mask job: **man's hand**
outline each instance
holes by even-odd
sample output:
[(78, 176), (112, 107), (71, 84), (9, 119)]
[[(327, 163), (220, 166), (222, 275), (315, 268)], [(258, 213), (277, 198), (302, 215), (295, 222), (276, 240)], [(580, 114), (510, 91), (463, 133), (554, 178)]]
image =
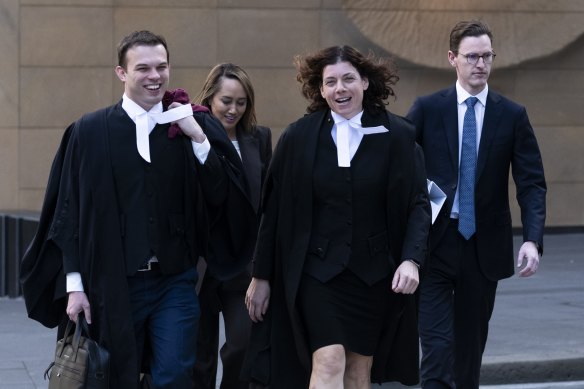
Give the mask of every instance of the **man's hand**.
[(83, 311), (86, 320), (88, 324), (91, 324), (91, 316), (90, 305), (87, 297), (84, 292), (70, 292), (68, 295), (68, 302), (66, 312), (69, 318), (77, 324), (78, 314)]
[(266, 313), (269, 305), (270, 293), (270, 288), (269, 281), (253, 277), (252, 279), (245, 296), (245, 301), (250, 317), (253, 322), (263, 321), (263, 317)]
[(419, 277), (418, 268), (415, 264), (408, 260), (404, 260), (400, 265), (396, 271), (393, 278), (392, 285), (392, 290), (397, 293), (408, 294), (413, 294), (416, 290), (419, 283)]
[[(206, 137), (201, 127), (197, 122), (192, 115), (191, 115), (181, 119), (177, 120), (175, 123), (180, 127), (184, 134), (190, 138), (197, 143), (201, 143), (205, 141)], [(168, 109), (176, 108), (183, 105), (177, 102), (174, 102), (169, 105)]]
[(527, 277), (531, 276), (536, 273), (539, 266), (539, 253), (535, 242), (529, 241), (524, 242), (520, 248), (517, 259), (517, 267), (521, 268), (526, 260), (525, 266), (519, 272), (519, 277)]

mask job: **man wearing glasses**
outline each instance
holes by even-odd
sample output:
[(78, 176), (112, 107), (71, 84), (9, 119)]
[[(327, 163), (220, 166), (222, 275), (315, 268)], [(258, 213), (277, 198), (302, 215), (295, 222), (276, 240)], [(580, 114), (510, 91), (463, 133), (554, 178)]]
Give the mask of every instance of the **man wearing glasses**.
[(416, 99), (407, 116), (416, 126), (417, 140), (424, 150), (427, 174), (448, 196), (431, 230), (430, 239), (430, 257), (422, 271), (419, 307), (419, 324), (422, 349), (421, 380), (423, 389), (441, 388), (478, 389), (481, 362), (487, 339), (489, 320), (493, 311), (497, 282), (514, 274), (512, 227), (508, 190), (510, 167), (515, 184), (523, 228), (523, 242), (516, 260), (519, 277), (528, 277), (536, 273), (543, 247), (546, 186), (539, 148), (525, 108), (490, 90), (487, 82), (495, 56), (492, 46), (492, 32), (483, 21), (461, 21), (451, 30), (448, 60), (457, 73), (457, 83), (447, 89)]

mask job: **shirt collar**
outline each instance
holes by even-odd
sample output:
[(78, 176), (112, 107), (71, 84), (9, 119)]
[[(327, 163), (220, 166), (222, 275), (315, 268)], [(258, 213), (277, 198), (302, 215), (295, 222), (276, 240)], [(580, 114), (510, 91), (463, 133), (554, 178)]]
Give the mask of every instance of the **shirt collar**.
[[(467, 98), (473, 96), (467, 92), (461, 85), (457, 79), (456, 85), (457, 99), (458, 104), (463, 104)], [(479, 101), (482, 105), (484, 108), (486, 105), (486, 101), (488, 93), (488, 84), (486, 84), (484, 89), (481, 92), (474, 96), (474, 97), (478, 98)]]
[[(136, 103), (132, 100), (124, 93), (122, 97), (122, 107), (131, 119), (135, 121), (135, 118), (141, 114), (145, 113), (146, 111)], [(153, 107), (147, 112), (152, 113), (161, 113), (163, 110), (162, 102), (160, 102)]]
[[(335, 123), (336, 124), (344, 121), (348, 119), (346, 119), (333, 111), (330, 112)], [(363, 110), (348, 120), (353, 123), (361, 124), (361, 118), (363, 114)]]

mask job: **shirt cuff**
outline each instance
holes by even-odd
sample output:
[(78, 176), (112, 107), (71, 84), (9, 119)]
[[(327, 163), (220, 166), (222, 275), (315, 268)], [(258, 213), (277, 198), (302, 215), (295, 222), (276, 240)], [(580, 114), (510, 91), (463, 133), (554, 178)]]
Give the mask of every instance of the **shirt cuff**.
[(192, 140), (191, 141), (194, 153), (197, 159), (198, 159), (201, 164), (204, 164), (208, 156), (209, 152), (211, 148), (210, 144), (207, 138), (205, 138), (205, 139), (202, 143), (198, 143)]
[(67, 273), (66, 278), (66, 289), (67, 293), (74, 292), (84, 292), (83, 284), (82, 281), (81, 276), (79, 272), (70, 272), (72, 273)]

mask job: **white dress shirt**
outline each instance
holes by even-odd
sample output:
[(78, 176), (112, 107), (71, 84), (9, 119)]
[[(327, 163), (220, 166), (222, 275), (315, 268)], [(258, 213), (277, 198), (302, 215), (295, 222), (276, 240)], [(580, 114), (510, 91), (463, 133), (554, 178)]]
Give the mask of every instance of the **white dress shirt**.
[[(468, 107), (465, 102), (467, 98), (472, 96), (457, 81), (456, 84), (457, 97), (458, 113), (458, 162), (460, 167), (461, 150), (464, 116)], [(477, 126), (476, 135), (476, 149), (478, 154), (483, 125), (486, 102), (488, 91), (488, 85), (486, 85), (484, 89), (478, 94), (474, 96), (478, 99), (477, 103), (474, 106)], [(450, 217), (453, 218), (458, 218), (459, 208), (459, 193), (460, 175), (459, 173), (457, 188), (455, 195)]]

